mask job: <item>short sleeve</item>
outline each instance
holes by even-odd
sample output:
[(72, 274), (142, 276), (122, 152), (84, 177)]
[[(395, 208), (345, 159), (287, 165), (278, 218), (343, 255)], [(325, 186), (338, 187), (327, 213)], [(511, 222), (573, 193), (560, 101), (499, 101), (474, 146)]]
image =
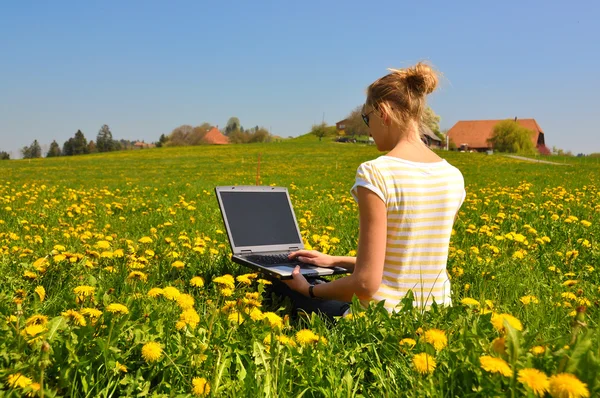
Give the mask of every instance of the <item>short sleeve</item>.
[(361, 186), (370, 190), (380, 197), (383, 202), (387, 204), (387, 193), (384, 176), (380, 172), (372, 163), (368, 162), (360, 165), (357, 170), (355, 182), (351, 190), (351, 193), (355, 200), (358, 201), (357, 194), (357, 188)]

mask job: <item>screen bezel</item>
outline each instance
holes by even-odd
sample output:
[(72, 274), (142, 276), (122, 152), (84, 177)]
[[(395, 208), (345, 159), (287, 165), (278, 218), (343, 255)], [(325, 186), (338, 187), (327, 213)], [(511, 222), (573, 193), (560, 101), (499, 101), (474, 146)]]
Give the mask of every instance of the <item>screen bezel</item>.
[[(282, 251), (299, 250), (304, 249), (303, 241), (300, 232), (297, 221), (289, 195), (287, 188), (283, 187), (261, 186), (216, 186), (215, 191), (223, 220), (233, 254), (237, 255), (249, 253), (272, 252)], [(273, 245), (243, 246), (236, 246), (234, 242), (221, 195), (222, 192), (284, 192), (290, 207), (299, 243), (290, 243)]]

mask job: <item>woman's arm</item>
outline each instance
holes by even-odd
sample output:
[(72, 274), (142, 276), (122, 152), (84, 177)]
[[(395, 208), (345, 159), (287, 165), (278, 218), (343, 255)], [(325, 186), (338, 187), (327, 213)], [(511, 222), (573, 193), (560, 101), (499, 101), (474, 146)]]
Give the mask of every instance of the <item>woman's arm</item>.
[[(355, 261), (354, 272), (350, 275), (328, 283), (315, 285), (312, 291), (316, 297), (324, 299), (333, 299), (345, 301), (351, 301), (354, 295), (363, 300), (369, 300), (379, 288), (381, 282), (385, 257), (387, 234), (387, 212), (385, 204), (379, 196), (368, 189), (360, 186), (357, 189), (357, 194), (359, 209), (359, 219), (360, 225), (358, 249), (358, 254)], [(307, 296), (309, 285), (297, 266), (293, 273), (293, 279), (285, 282), (291, 288)]]

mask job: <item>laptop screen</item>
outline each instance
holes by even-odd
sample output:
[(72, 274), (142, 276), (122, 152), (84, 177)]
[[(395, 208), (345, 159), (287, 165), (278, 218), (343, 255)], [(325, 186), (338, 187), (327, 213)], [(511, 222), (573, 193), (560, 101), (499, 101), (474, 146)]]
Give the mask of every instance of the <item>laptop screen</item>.
[(301, 243), (289, 201), (285, 192), (226, 192), (221, 192), (221, 199), (226, 216), (233, 242), (236, 247), (252, 246), (275, 245), (287, 244), (292, 245)]

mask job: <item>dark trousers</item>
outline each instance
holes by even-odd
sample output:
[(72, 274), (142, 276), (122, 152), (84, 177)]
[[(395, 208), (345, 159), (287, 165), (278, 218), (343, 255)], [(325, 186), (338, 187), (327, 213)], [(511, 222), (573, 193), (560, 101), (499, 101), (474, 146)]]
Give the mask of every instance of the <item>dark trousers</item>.
[[(334, 317), (342, 316), (350, 307), (350, 303), (336, 300), (330, 300), (312, 299), (301, 294), (291, 289), (284, 283), (273, 278), (270, 292), (282, 298), (288, 297), (293, 305), (293, 316), (297, 316), (298, 312), (304, 312), (309, 314), (314, 313), (324, 316), (330, 321), (334, 321)], [(312, 284), (327, 283), (324, 279), (308, 279), (308, 282)]]

